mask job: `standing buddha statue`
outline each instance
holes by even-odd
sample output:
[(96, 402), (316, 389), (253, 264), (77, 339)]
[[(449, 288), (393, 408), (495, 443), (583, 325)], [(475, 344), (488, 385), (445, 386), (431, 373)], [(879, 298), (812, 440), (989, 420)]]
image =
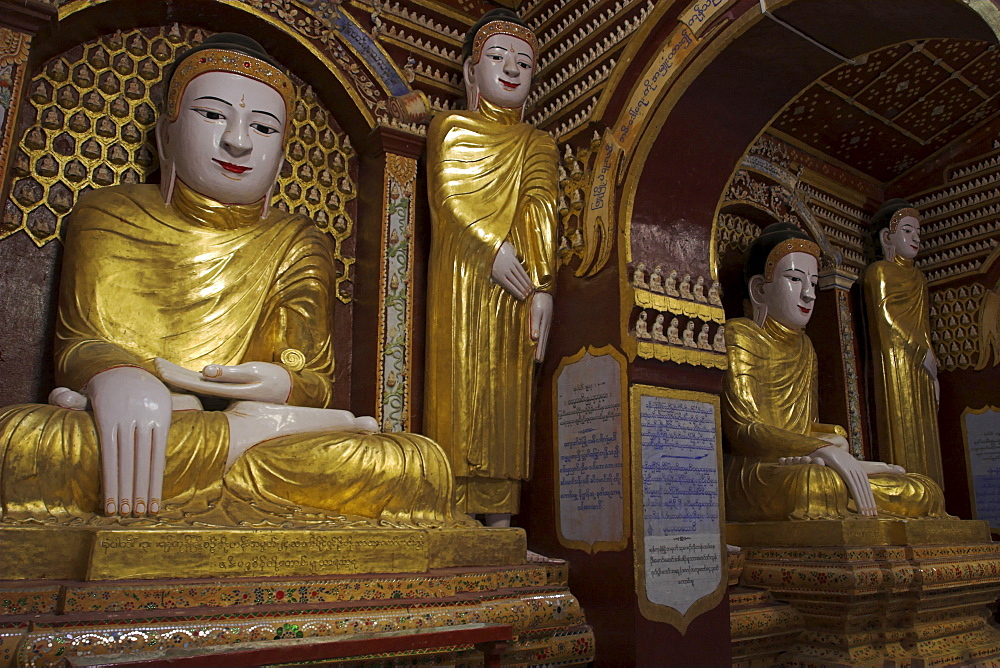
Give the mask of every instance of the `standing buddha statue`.
[(556, 205), (558, 190), (558, 154), (552, 137), (521, 121), (538, 54), (537, 38), (511, 10), (495, 9), (485, 14), (467, 33), (463, 51), (468, 110), (436, 116), (427, 133), (428, 194), (432, 230), (428, 285), (428, 324), (424, 427), (428, 435), (440, 443), (449, 456), (456, 476), (456, 496), (460, 508), (469, 514), (483, 514), (490, 526), (507, 526), (519, 508), (520, 484), (529, 478), (534, 365), (543, 359), (552, 317), (555, 276)]
[(896, 199), (885, 203), (874, 216), (871, 223), (871, 251), (878, 247), (883, 258), (869, 265), (861, 278), (868, 323), (874, 372), (879, 453), (888, 461), (928, 476), (943, 486), (942, 462), (937, 422), (938, 366), (930, 338), (928, 289), (923, 273), (912, 264), (920, 249), (920, 213), (904, 200)]
[[(256, 42), (242, 35), (221, 32), (180, 55), (165, 77), (165, 106), (155, 130), (163, 177), (157, 185), (118, 185), (83, 194), (68, 219), (56, 331), (56, 388), (48, 405), (16, 405), (0, 411), (0, 486), (4, 523), (56, 524), (150, 522), (224, 526), (348, 522), (413, 526), (455, 526), (469, 521), (454, 510), (452, 472), (443, 451), (425, 436), (378, 433), (374, 419), (331, 408), (333, 375), (331, 291), (336, 274), (331, 241), (307, 218), (270, 207), (294, 103), (293, 82)], [(226, 411), (203, 411), (200, 396), (220, 397), (231, 401)]]
[(813, 314), (820, 248), (793, 224), (776, 223), (766, 227), (748, 250), (744, 267), (754, 317), (730, 319), (725, 325), (725, 347), (730, 361), (724, 378), (722, 423), (726, 446), (726, 518), (733, 521), (795, 520), (887, 516), (892, 517), (945, 517), (942, 489), (929, 477), (905, 472), (902, 467), (857, 459), (850, 452), (843, 427), (818, 422), (819, 383), (816, 356), (804, 329)]

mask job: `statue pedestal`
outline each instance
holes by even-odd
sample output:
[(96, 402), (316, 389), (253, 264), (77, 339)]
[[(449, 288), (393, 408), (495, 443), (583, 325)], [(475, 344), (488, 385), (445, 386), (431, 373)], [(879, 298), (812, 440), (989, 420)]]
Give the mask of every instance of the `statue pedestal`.
[(442, 568), (523, 564), (526, 551), (525, 533), (519, 529), (451, 529), (307, 528), (303, 529), (155, 527), (113, 525), (78, 527), (44, 527), (0, 526), (0, 580), (47, 579), (98, 580), (171, 578), (342, 575), (377, 572), (382, 573), (422, 572)]
[(732, 653), (732, 667), (738, 668), (773, 666), (781, 664), (781, 657), (794, 645), (802, 631), (802, 618), (795, 606), (775, 600), (770, 590), (738, 586), (745, 563), (746, 552), (729, 556), (729, 570), (728, 595), (730, 610), (730, 633)]
[(727, 540), (742, 547), (747, 557), (740, 584), (768, 590), (775, 598), (793, 605), (802, 616), (805, 630), (784, 660), (787, 665), (934, 665), (1000, 662), (1000, 630), (990, 624), (990, 608), (1000, 594), (1000, 544), (992, 543), (986, 522), (949, 520), (850, 520), (800, 522), (734, 523), (727, 526)]
[[(238, 643), (400, 632), (491, 623), (512, 625), (514, 636), (501, 660), (505, 663), (585, 664), (594, 660), (594, 637), (578, 602), (567, 586), (568, 566), (564, 561), (488, 567), (435, 569), (417, 574), (380, 574), (277, 578), (224, 578), (97, 581), (0, 581), (0, 668), (13, 665), (50, 666), (70, 657), (158, 651), (176, 648), (209, 648)], [(476, 663), (465, 645), (431, 651), (446, 663)], [(426, 651), (402, 654), (401, 664), (429, 659)], [(393, 657), (381, 657), (380, 665)]]

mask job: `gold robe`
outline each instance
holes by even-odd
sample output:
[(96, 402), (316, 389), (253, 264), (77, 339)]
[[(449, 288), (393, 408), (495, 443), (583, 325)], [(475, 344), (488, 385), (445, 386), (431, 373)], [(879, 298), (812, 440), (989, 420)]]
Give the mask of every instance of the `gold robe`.
[[(816, 357), (809, 338), (802, 331), (790, 330), (768, 317), (762, 329), (746, 317), (727, 321), (725, 335), (729, 364), (724, 380), (722, 424), (728, 450), (726, 457), (726, 514), (730, 521), (838, 518), (856, 516), (845, 483), (833, 469), (816, 464), (778, 465), (781, 457), (805, 456), (830, 443), (818, 437), (826, 432), (847, 436), (842, 427), (818, 423), (818, 378)], [(869, 476), (879, 515), (909, 517), (946, 517), (942, 491), (931, 479), (917, 474)]]
[(880, 456), (888, 462), (902, 466), (908, 471), (926, 475), (943, 486), (942, 462), (937, 421), (937, 402), (932, 378), (924, 366), (924, 360), (930, 348), (929, 307), (928, 288), (923, 274), (911, 261), (897, 256), (893, 261), (877, 261), (866, 269), (862, 279), (871, 343), (874, 371), (879, 447)]
[[(274, 210), (261, 222), (258, 205), (220, 205), (178, 184), (171, 207), (164, 204), (155, 186), (118, 186), (99, 190), (82, 197), (68, 224), (56, 336), (57, 383), (80, 391), (96, 373), (119, 365), (135, 365), (156, 374), (152, 361), (158, 355), (194, 371), (209, 363), (232, 365), (247, 361), (281, 362), (300, 357), (291, 365), (291, 405), (327, 407), (332, 393), (331, 309), (334, 266), (328, 240), (306, 218)], [(221, 412), (174, 411), (169, 433), (161, 521), (218, 525), (372, 521), (409, 526), (455, 524), (455, 520), (451, 471), (443, 452), (428, 438), (406, 434), (312, 433), (274, 438), (252, 447), (225, 471), (229, 439), (228, 419)], [(101, 476), (98, 437), (91, 413), (42, 405), (20, 405), (0, 410), (0, 486), (4, 521), (43, 523), (101, 522)]]
[(482, 100), (479, 112), (462, 112), (437, 116), (428, 131), (428, 186), (432, 225), (428, 296), (428, 322), (424, 430), (447, 451), (455, 472), (459, 508), (470, 513), (513, 513), (518, 511), (520, 482), (530, 475), (530, 433), (535, 344), (529, 336), (529, 300), (518, 301), (491, 279), (492, 263), (502, 243), (510, 240), (537, 290), (554, 290), (557, 174), (558, 155), (552, 137), (519, 121), (519, 111), (496, 107)]

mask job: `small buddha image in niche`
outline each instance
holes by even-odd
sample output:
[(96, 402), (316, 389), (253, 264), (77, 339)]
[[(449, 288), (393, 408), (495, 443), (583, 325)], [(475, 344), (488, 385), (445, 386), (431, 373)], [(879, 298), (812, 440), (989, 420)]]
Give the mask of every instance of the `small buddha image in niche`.
[(691, 289), (691, 278), (690, 274), (685, 274), (683, 279), (680, 284), (679, 292), (681, 299), (692, 300), (693, 302), (693, 295)]
[(715, 352), (726, 353), (725, 334), (725, 325), (720, 325), (713, 340), (713, 348)]
[(675, 270), (671, 270), (665, 282), (664, 289), (665, 293), (669, 296), (678, 297), (679, 293), (677, 289), (677, 280), (678, 272)]
[(679, 321), (677, 317), (673, 317), (667, 331), (667, 342), (674, 345), (683, 345), (679, 335)]
[(695, 325), (694, 321), (689, 321), (682, 335), (682, 342), (685, 347), (697, 348), (697, 344), (694, 333)]
[(692, 289), (692, 293), (695, 301), (702, 303), (707, 303), (707, 299), (705, 295), (705, 289), (704, 284), (705, 280), (703, 276), (698, 276)]
[(647, 321), (648, 316), (646, 311), (641, 311), (636, 322), (634, 330), (637, 338), (647, 340), (650, 338)]
[(662, 270), (660, 265), (657, 265), (651, 274), (649, 280), (649, 289), (654, 292), (662, 294), (664, 292), (663, 285)]
[(721, 289), (717, 281), (713, 281), (712, 285), (708, 289), (708, 302), (709, 304), (722, 307), (721, 294)]
[(648, 289), (649, 286), (646, 280), (645, 273), (646, 268), (645, 263), (639, 262), (635, 267), (633, 274), (633, 278), (632, 283), (635, 288)]
[(667, 339), (664, 333), (664, 321), (665, 317), (662, 313), (657, 315), (656, 319), (652, 327), (651, 336), (654, 341), (661, 342), (666, 342)]
[(704, 350), (712, 350), (713, 348), (709, 340), (709, 324), (705, 323), (702, 327), (697, 339), (698, 348)]

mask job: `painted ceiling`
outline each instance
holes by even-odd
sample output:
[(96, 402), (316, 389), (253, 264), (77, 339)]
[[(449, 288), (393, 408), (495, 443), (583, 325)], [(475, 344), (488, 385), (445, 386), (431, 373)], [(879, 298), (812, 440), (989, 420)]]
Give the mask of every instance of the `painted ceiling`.
[(890, 46), (857, 59), (857, 65), (846, 64), (833, 70), (806, 89), (789, 103), (771, 127), (792, 139), (884, 183), (902, 174), (944, 147), (997, 115), (1000, 109), (1000, 48), (983, 42), (942, 39), (930, 39)]

